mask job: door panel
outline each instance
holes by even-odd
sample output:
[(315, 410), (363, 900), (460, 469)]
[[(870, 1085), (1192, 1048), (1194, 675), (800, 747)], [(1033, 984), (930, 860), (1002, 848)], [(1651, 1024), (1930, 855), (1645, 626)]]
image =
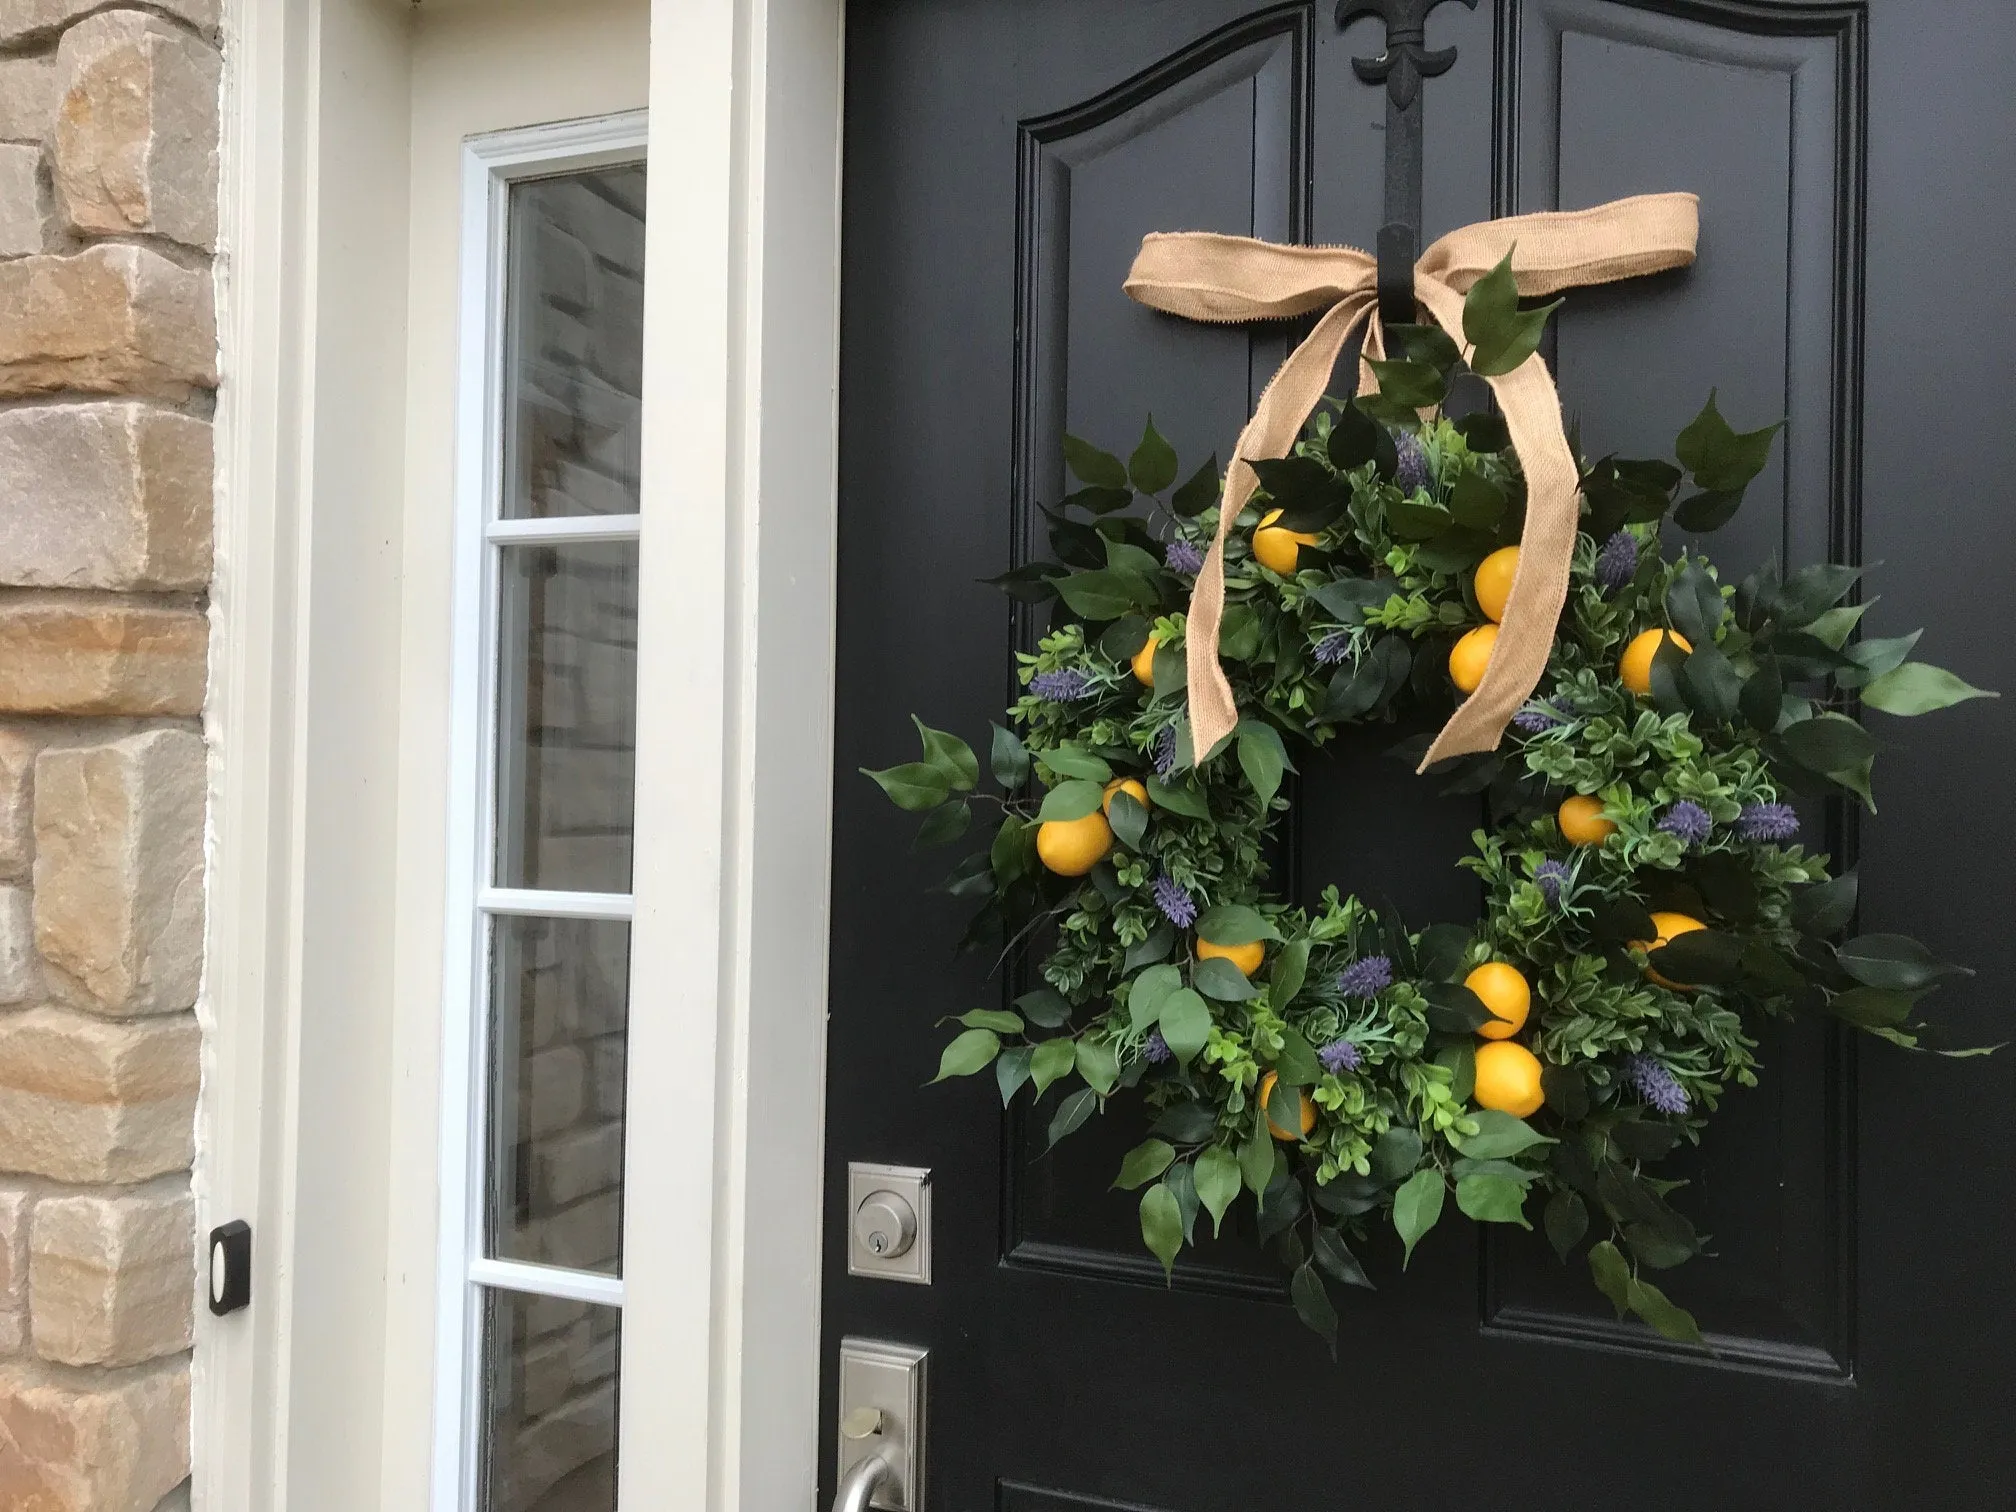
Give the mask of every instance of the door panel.
[[(1142, 233), (1187, 228), (1368, 245), (1378, 224), (1384, 100), (1349, 68), (1379, 45), (1372, 25), (1338, 33), (1327, 6), (1103, 0), (895, 0), (850, 16), (842, 387), (840, 643), (826, 1289), (827, 1331), (886, 1336), (932, 1348), (931, 1507), (1029, 1512), (1101, 1507), (1206, 1512), (1289, 1493), (1314, 1505), (1475, 1506), (1482, 1488), (1512, 1486), (1549, 1508), (1621, 1495), (1647, 1507), (2001, 1507), (1995, 1451), (2016, 1329), (1982, 1257), (2016, 1238), (2005, 1215), (1974, 1200), (2013, 1174), (1991, 1131), (2016, 1082), (2009, 1062), (1917, 1062), (1807, 1025), (1762, 1032), (1765, 1085), (1730, 1099), (1691, 1167), (1688, 1200), (1717, 1251), (1674, 1278), (1722, 1351), (1707, 1362), (1624, 1325), (1532, 1235), (1437, 1230), (1403, 1275), (1390, 1251), (1371, 1263), (1380, 1291), (1342, 1298), (1342, 1364), (1299, 1329), (1277, 1270), (1245, 1234), (1185, 1254), (1166, 1288), (1110, 1175), (1139, 1129), (1124, 1103), (1046, 1156), (1047, 1107), (1002, 1113), (984, 1080), (917, 1090), (936, 1070), (935, 1020), (1018, 991), (986, 958), (953, 956), (960, 911), (921, 892), (942, 873), (855, 770), (900, 759), (912, 710), (972, 738), (985, 731), (1036, 628), (975, 583), (1039, 550), (1065, 430), (1120, 449), (1151, 411), (1188, 466), (1228, 448), (1293, 332), (1190, 326), (1135, 307), (1119, 286)], [(1939, 248), (2006, 243), (2016, 212), (1968, 184), (2016, 168), (2015, 111), (1985, 58), (2016, 56), (2016, 13), (1929, 0), (1767, 5), (1746, 0), (1490, 0), (1436, 11), (1429, 39), (1461, 56), (1427, 91), (1427, 228), (1671, 188), (1702, 194), (1701, 262), (1688, 272), (1571, 294), (1551, 354), (1587, 453), (1660, 454), (1714, 386), (1732, 416), (1789, 418), (1779, 456), (1713, 549), (1721, 565), (1882, 556), (1886, 625), (1926, 624), (1950, 663), (1988, 687), (2016, 683), (2016, 660), (1992, 611), (2016, 532), (1975, 480), (1996, 478), (1993, 416), (2016, 404), (2016, 374), (1969, 348), (1964, 331), (2016, 316), (1997, 274), (1939, 264), (1942, 292), (1920, 270)], [(1973, 706), (1961, 735), (1886, 726), (1881, 819), (1812, 814), (1843, 862), (1862, 856), (1866, 928), (1919, 931), (1982, 972), (1941, 1001), (1958, 1039), (1992, 1040), (2010, 954), (1996, 855), (2016, 816), (1988, 753), (2013, 732), (2000, 707)], [(1367, 735), (1304, 767), (1281, 885), (1306, 898), (1329, 882), (1392, 900), (1412, 923), (1472, 917), (1478, 893), (1454, 866), (1480, 811), (1413, 776)], [(899, 1288), (845, 1275), (846, 1160), (927, 1164), (936, 1174), (935, 1285)], [(1886, 357), (1864, 374), (1864, 311)], [(1948, 332), (1946, 293), (1972, 313)]]

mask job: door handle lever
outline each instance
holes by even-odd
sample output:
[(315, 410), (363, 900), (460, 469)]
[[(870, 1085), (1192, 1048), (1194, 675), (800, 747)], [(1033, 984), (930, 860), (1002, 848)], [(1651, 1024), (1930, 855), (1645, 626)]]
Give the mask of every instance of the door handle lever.
[(890, 1472), (890, 1464), (879, 1454), (872, 1454), (855, 1463), (840, 1480), (833, 1504), (833, 1512), (868, 1512), (873, 1497)]

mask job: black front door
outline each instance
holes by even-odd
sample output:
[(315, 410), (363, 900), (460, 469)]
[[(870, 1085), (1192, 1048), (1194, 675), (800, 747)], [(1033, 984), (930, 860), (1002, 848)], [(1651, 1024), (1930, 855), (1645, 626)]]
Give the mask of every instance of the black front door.
[[(1715, 1252), (1672, 1278), (1716, 1343), (1711, 1359), (1614, 1319), (1581, 1270), (1563, 1272), (1539, 1236), (1438, 1227), (1403, 1275), (1395, 1246), (1369, 1260), (1379, 1290), (1343, 1296), (1339, 1364), (1298, 1323), (1275, 1265), (1239, 1235), (1185, 1254), (1169, 1287), (1139, 1241), (1134, 1201), (1106, 1187), (1140, 1125), (1122, 1104), (1040, 1159), (1047, 1112), (1003, 1114), (988, 1077), (930, 1087), (949, 1015), (1002, 1002), (989, 956), (955, 956), (961, 905), (924, 891), (945, 869), (856, 770), (907, 758), (912, 710), (983, 745), (1028, 628), (981, 580), (1028, 556), (1061, 493), (1064, 431), (1125, 451), (1149, 413), (1190, 464), (1226, 452), (1284, 349), (1282, 331), (1195, 327), (1144, 311), (1119, 286), (1144, 232), (1187, 228), (1368, 246), (1381, 218), (1383, 96), (1349, 67), (1380, 44), (1371, 23), (1339, 33), (1326, 6), (1223, 0), (857, 0), (848, 17), (837, 784), (824, 1306), (829, 1358), (844, 1333), (930, 1348), (930, 1512), (1296, 1507), (1997, 1508), (2016, 1506), (2016, 1308), (2007, 1303), (2016, 1059), (1943, 1062), (1801, 1026), (1763, 1033), (1764, 1085), (1727, 1103), (1693, 1169), (1689, 1201)], [(1701, 259), (1689, 272), (1570, 295), (1554, 352), (1564, 403), (1589, 454), (1663, 455), (1710, 388), (1748, 425), (1786, 416), (1785, 440), (1714, 552), (1737, 573), (1765, 557), (1870, 561), (1890, 632), (1925, 624), (1944, 661), (1981, 686), (2016, 688), (2006, 589), (2016, 543), (2006, 452), (2015, 399), (2016, 8), (1997, 0), (1486, 0), (1436, 11), (1429, 40), (1461, 54), (1427, 96), (1426, 229), (1667, 189), (1701, 195)], [(1939, 1000), (1957, 1042), (1998, 1040), (2016, 954), (2004, 860), (2016, 823), (2005, 758), (2016, 732), (2007, 701), (1916, 725), (1882, 719), (1877, 818), (1833, 817), (1830, 848), (1862, 874), (1863, 928), (1913, 933), (1979, 970)], [(1478, 815), (1366, 745), (1303, 774), (1286, 886), (1309, 895), (1329, 881), (1393, 900), (1409, 920), (1473, 918), (1475, 887), (1453, 866)], [(850, 1158), (929, 1166), (935, 1196), (934, 1279), (928, 1289), (848, 1277), (844, 1170)]]

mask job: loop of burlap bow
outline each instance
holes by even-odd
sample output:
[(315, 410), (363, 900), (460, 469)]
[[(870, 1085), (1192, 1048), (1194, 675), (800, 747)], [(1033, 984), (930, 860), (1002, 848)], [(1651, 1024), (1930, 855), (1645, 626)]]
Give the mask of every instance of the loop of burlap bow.
[[(1214, 233), (1153, 233), (1145, 238), (1124, 287), (1128, 296), (1155, 309), (1201, 322), (1240, 323), (1326, 312), (1273, 377), (1232, 452), (1215, 538), (1195, 582), (1187, 622), (1188, 696), (1193, 748), (1200, 758), (1237, 727), (1237, 707), (1217, 655), (1224, 600), (1224, 543), (1259, 480), (1246, 461), (1286, 455), (1327, 387), (1336, 362), (1359, 322), (1370, 320), (1363, 350), (1376, 358), (1384, 349), (1376, 296), (1376, 259), (1353, 248), (1288, 246)], [(1517, 570), (1493, 653), (1480, 686), (1456, 709), (1423, 758), (1422, 768), (1447, 757), (1490, 750), (1544, 673), (1565, 595), (1579, 514), (1579, 469), (1564, 434), (1559, 399), (1545, 363), (1537, 353), (1511, 372), (1490, 379), (1525, 477), (1528, 497)], [(1464, 295), (1510, 251), (1519, 294), (1536, 296), (1683, 267), (1695, 258), (1698, 201), (1692, 193), (1632, 197), (1582, 211), (1538, 213), (1471, 225), (1437, 240), (1415, 264), (1415, 298), (1462, 349)], [(1361, 393), (1370, 383), (1370, 369), (1362, 369)]]

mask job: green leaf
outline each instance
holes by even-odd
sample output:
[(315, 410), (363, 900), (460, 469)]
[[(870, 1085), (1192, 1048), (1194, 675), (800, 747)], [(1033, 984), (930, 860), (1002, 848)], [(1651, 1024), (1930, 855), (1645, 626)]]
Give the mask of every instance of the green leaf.
[(1383, 1185), (1392, 1185), (1411, 1173), (1418, 1164), (1424, 1148), (1420, 1135), (1412, 1129), (1397, 1124), (1383, 1131), (1374, 1143), (1369, 1155), (1372, 1176)]
[(1632, 1278), (1627, 1264), (1613, 1242), (1605, 1239), (1592, 1246), (1589, 1252), (1589, 1266), (1596, 1286), (1612, 1303), (1620, 1320), (1631, 1308)]
[(1386, 349), (1409, 361), (1426, 365), (1438, 370), (1447, 370), (1460, 360), (1460, 352), (1454, 340), (1436, 324), (1395, 323), (1384, 326)]
[(861, 768), (861, 773), (876, 782), (897, 806), (911, 812), (921, 812), (935, 808), (946, 801), (950, 792), (950, 784), (942, 770), (924, 762), (910, 762), (880, 770)]
[(1386, 523), (1391, 534), (1401, 540), (1417, 542), (1431, 541), (1450, 531), (1456, 523), (1451, 513), (1444, 506), (1416, 497), (1407, 497), (1394, 500), (1387, 506)]
[(1893, 1028), (1905, 1022), (1921, 993), (1862, 986), (1835, 994), (1828, 1003), (1828, 1009), (1845, 1021), (1863, 1029)]
[(1319, 1224), (1313, 1231), (1313, 1259), (1321, 1269), (1341, 1283), (1374, 1290), (1372, 1283), (1340, 1232), (1335, 1229)]
[(1272, 1058), (1271, 1064), (1282, 1084), (1299, 1087), (1313, 1086), (1324, 1073), (1313, 1048), (1301, 1031), (1286, 1025), (1281, 1031), (1283, 1046)]
[(1476, 1159), (1494, 1159), (1511, 1157), (1537, 1145), (1556, 1143), (1533, 1129), (1521, 1119), (1502, 1111), (1486, 1109), (1469, 1115), (1479, 1126), (1478, 1134), (1450, 1137), (1464, 1155)]
[(1304, 936), (1288, 944), (1276, 957), (1270, 977), (1270, 1003), (1275, 1013), (1280, 1014), (1292, 1003), (1304, 984), (1311, 944)]
[(1467, 1102), (1474, 1090), (1475, 1068), (1475, 1043), (1467, 1039), (1446, 1046), (1437, 1052), (1434, 1059), (1436, 1064), (1448, 1070), (1451, 1075), (1450, 1092), (1458, 1103)]
[(1110, 766), (1104, 759), (1073, 746), (1067, 745), (1054, 750), (1038, 753), (1038, 758), (1043, 765), (1062, 777), (1104, 784), (1112, 779), (1113, 774)]
[(1135, 979), (1129, 990), (1127, 999), (1131, 1025), (1135, 1033), (1142, 1034), (1158, 1022), (1163, 1008), (1171, 995), (1182, 987), (1181, 971), (1175, 965), (1163, 964), (1149, 968)]
[(1698, 645), (1683, 664), (1681, 675), (1684, 697), (1702, 714), (1718, 722), (1728, 722), (1736, 717), (1745, 684), (1742, 675), (1720, 648), (1711, 643)]
[(989, 858), (993, 874), (998, 885), (1004, 888), (1028, 873), (1033, 863), (1033, 839), (1035, 827), (1010, 814), (1004, 819), (990, 847)]
[(1493, 1173), (1475, 1173), (1461, 1176), (1456, 1185), (1457, 1203), (1462, 1212), (1476, 1221), (1516, 1223), (1530, 1230), (1523, 1211), (1527, 1188), (1524, 1184), (1505, 1175)]
[(1665, 597), (1665, 607), (1674, 628), (1696, 649), (1711, 645), (1723, 611), (1723, 601), (1715, 580), (1695, 561), (1689, 557), (1674, 575)]
[(1011, 792), (1018, 789), (1027, 781), (1030, 769), (1030, 759), (1024, 743), (1015, 732), (996, 723), (993, 728), (990, 764), (995, 781), (1005, 790)]
[[(1166, 961), (1175, 942), (1175, 930), (1166, 920), (1157, 920), (1146, 938), (1127, 949), (1122, 966), (1123, 973), (1131, 973), (1144, 966)], [(1115, 810), (1120, 807), (1116, 801)]]
[(1838, 713), (1826, 712), (1786, 727), (1780, 737), (1787, 751), (1798, 764), (1818, 774), (1834, 777), (1853, 771), (1876, 752), (1874, 741), (1858, 723)]
[(1083, 483), (1097, 487), (1123, 489), (1128, 486), (1127, 472), (1117, 458), (1068, 433), (1063, 440), (1064, 459), (1068, 468)]
[(913, 723), (919, 731), (926, 763), (944, 773), (949, 787), (956, 791), (971, 791), (977, 784), (979, 773), (978, 759), (970, 746), (956, 735), (929, 727), (912, 714)]
[(1179, 699), (1187, 687), (1187, 652), (1184, 647), (1171, 645), (1158, 645), (1152, 657), (1151, 674), (1153, 681), (1152, 703)]
[(1512, 269), (1512, 253), (1509, 249), (1504, 259), (1473, 285), (1466, 295), (1463, 320), (1464, 336), (1474, 349), (1469, 356), (1469, 367), (1481, 377), (1499, 376), (1513, 371), (1531, 356), (1539, 344), (1547, 319), (1560, 307), (1561, 300), (1525, 313), (1518, 308), (1518, 291)]
[(975, 1009), (957, 1017), (957, 1022), (969, 1028), (986, 1028), (1002, 1033), (1021, 1033), (1024, 1028), (1024, 1020), (1016, 1014), (1000, 1010)]
[(1447, 395), (1447, 381), (1443, 373), (1431, 365), (1410, 360), (1384, 361), (1367, 358), (1367, 365), (1374, 373), (1379, 383), (1381, 395), (1393, 404), (1416, 410), (1439, 406)]
[(1907, 661), (1873, 678), (1861, 691), (1861, 700), (1865, 705), (1893, 715), (1914, 716), (1950, 706), (1973, 698), (1998, 697), (1997, 693), (1974, 687), (1947, 670), (1924, 663)]
[(1563, 1189), (1552, 1194), (1543, 1212), (1543, 1226), (1550, 1243), (1563, 1263), (1586, 1234), (1588, 1226), (1588, 1213), (1582, 1198), (1572, 1190)]
[(1098, 781), (1074, 779), (1062, 783), (1047, 793), (1039, 810), (1038, 821), (1069, 821), (1083, 818), (1099, 810), (1103, 799), (1103, 789)]
[(1194, 792), (1188, 785), (1171, 785), (1155, 775), (1145, 779), (1152, 806), (1181, 816), (1203, 820), (1210, 819), (1210, 811), (1203, 797)]
[(1301, 1321), (1325, 1340), (1335, 1359), (1338, 1321), (1334, 1306), (1320, 1277), (1311, 1263), (1304, 1261), (1292, 1274), (1290, 1286), (1291, 1297)]
[(1771, 657), (1760, 658), (1758, 667), (1745, 682), (1739, 697), (1739, 708), (1746, 722), (1759, 733), (1770, 734), (1776, 730), (1782, 714), (1784, 683), (1782, 671), (1777, 660)]
[(1256, 1195), (1262, 1194), (1271, 1186), (1278, 1158), (1276, 1144), (1268, 1130), (1265, 1117), (1256, 1108), (1254, 1123), (1238, 1152), (1238, 1161), (1245, 1186)]
[(1242, 720), (1236, 730), (1238, 762), (1264, 808), (1278, 792), (1284, 772), (1294, 769), (1281, 736), (1274, 726), (1263, 721)]
[(1358, 402), (1354, 401), (1345, 405), (1336, 416), (1327, 445), (1327, 455), (1332, 466), (1340, 471), (1350, 471), (1369, 462), (1374, 463), (1380, 476), (1391, 479), (1397, 465), (1397, 452), (1391, 434), (1370, 416)]
[(1478, 411), (1454, 420), (1455, 427), (1464, 438), (1471, 451), (1477, 453), (1493, 453), (1505, 451), (1510, 445), (1509, 429), (1501, 415), (1486, 411)]
[(1169, 500), (1171, 511), (1182, 518), (1193, 518), (1216, 503), (1220, 494), (1221, 483), (1215, 452), (1188, 480), (1174, 491)]
[(1917, 941), (1903, 935), (1878, 933), (1859, 936), (1837, 947), (1836, 957), (1843, 969), (1857, 981), (1869, 987), (1908, 992), (1928, 987), (1948, 975), (1973, 975), (1969, 970), (1939, 960)]
[(1194, 1181), (1199, 1199), (1212, 1218), (1214, 1239), (1218, 1235), (1224, 1215), (1239, 1192), (1242, 1180), (1237, 1157), (1223, 1146), (1213, 1145), (1199, 1154), (1195, 1162)]
[(1729, 490), (1705, 490), (1692, 494), (1673, 509), (1674, 523), (1684, 531), (1698, 534), (1711, 532), (1720, 528), (1732, 519), (1743, 501), (1743, 489)]
[(1096, 1109), (1099, 1095), (1087, 1087), (1073, 1093), (1063, 1100), (1049, 1126), (1046, 1149), (1053, 1148), (1065, 1138), (1082, 1126)]
[(972, 1075), (989, 1065), (1001, 1049), (999, 1037), (992, 1029), (974, 1028), (961, 1033), (943, 1050), (939, 1071), (933, 1083), (953, 1077)]
[(1457, 524), (1470, 529), (1490, 532), (1497, 529), (1505, 514), (1509, 500), (1504, 488), (1479, 472), (1472, 471), (1461, 474), (1451, 489), (1447, 507), (1452, 518)]
[(1444, 1178), (1440, 1170), (1431, 1168), (1416, 1172), (1395, 1194), (1392, 1220), (1404, 1246), (1403, 1269), (1411, 1259), (1411, 1253), (1416, 1244), (1438, 1221), (1443, 1209), (1446, 1193)]
[(970, 827), (972, 812), (969, 802), (961, 801), (943, 805), (929, 813), (921, 825), (913, 844), (913, 849), (921, 850), (948, 843), (961, 837)]
[(1074, 507), (1095, 515), (1107, 514), (1124, 508), (1132, 502), (1134, 494), (1127, 488), (1085, 487), (1066, 496), (1061, 502), (1066, 509)]
[(1172, 1275), (1174, 1261), (1182, 1246), (1182, 1222), (1180, 1205), (1176, 1196), (1167, 1186), (1158, 1184), (1148, 1189), (1140, 1201), (1140, 1222), (1144, 1244), (1163, 1264), (1166, 1282)]
[(1094, 622), (1117, 619), (1138, 607), (1152, 607), (1158, 598), (1151, 584), (1134, 574), (1106, 568), (1076, 572), (1055, 580), (1059, 594), (1073, 611), (1086, 619)]
[(1116, 1051), (1110, 1044), (1094, 1042), (1088, 1039), (1082, 1039), (1077, 1042), (1076, 1066), (1080, 1075), (1092, 1090), (1102, 1096), (1110, 1094), (1120, 1075)]
[(1713, 929), (1701, 929), (1677, 936), (1647, 953), (1648, 966), (1669, 981), (1695, 986), (1718, 985), (1732, 981), (1740, 974), (1744, 942), (1737, 936)]
[(1859, 884), (1857, 874), (1850, 873), (1804, 889), (1794, 895), (1792, 906), (1793, 922), (1802, 932), (1816, 938), (1828, 938), (1846, 928), (1853, 916), (1857, 905)]
[[(1872, 603), (1867, 602), (1859, 604), (1840, 606), (1827, 610), (1809, 624), (1806, 631), (1824, 644), (1838, 650), (1845, 649), (1849, 637)], [(1923, 632), (1919, 631), (1911, 635), (1884, 642), (1863, 642), (1849, 653), (1861, 664), (1860, 652), (1872, 647), (1903, 643), (1905, 653)], [(1901, 654), (1888, 664), (1893, 665), (1904, 658)]]
[(1230, 961), (1221, 957), (1210, 957), (1198, 961), (1192, 969), (1192, 985), (1205, 996), (1223, 1002), (1243, 1002), (1257, 996), (1257, 991), (1243, 973)]
[(1123, 845), (1130, 850), (1138, 850), (1146, 829), (1148, 817), (1147, 808), (1129, 792), (1119, 791), (1113, 795), (1107, 813), (1113, 832)]
[(1628, 1283), (1627, 1298), (1631, 1310), (1663, 1336), (1676, 1342), (1703, 1345), (1705, 1341), (1696, 1321), (1690, 1313), (1672, 1303), (1658, 1287), (1649, 1282), (1634, 1278)]
[(1121, 1189), (1134, 1190), (1160, 1177), (1174, 1161), (1176, 1150), (1167, 1142), (1158, 1138), (1152, 1138), (1131, 1149), (1124, 1158), (1114, 1186)]
[(1841, 599), (1861, 576), (1862, 568), (1837, 564), (1819, 563), (1801, 568), (1791, 574), (1777, 590), (1769, 605), (1770, 619), (1783, 628), (1796, 629), (1811, 624)]
[(1046, 986), (1031, 991), (1015, 999), (1015, 1004), (1027, 1021), (1040, 1027), (1056, 1028), (1067, 1022), (1071, 1014), (1071, 1005), (1055, 988)]
[(1135, 490), (1143, 494), (1154, 495), (1169, 487), (1176, 477), (1178, 462), (1174, 449), (1156, 430), (1150, 415), (1141, 439), (1128, 462), (1128, 474)]
[(1340, 625), (1353, 626), (1361, 624), (1366, 611), (1384, 606), (1394, 595), (1393, 580), (1373, 580), (1338, 578), (1325, 583), (1313, 590), (1311, 595)]
[(1493, 1021), (1495, 1017), (1473, 990), (1461, 983), (1431, 982), (1422, 985), (1421, 990), (1428, 1006), (1426, 1015), (1431, 1026), (1448, 1033), (1468, 1034)]
[(1178, 1063), (1185, 1066), (1201, 1051), (1208, 1040), (1211, 1024), (1210, 1010), (1201, 996), (1189, 988), (1180, 988), (1164, 999), (1159, 1016), (1159, 1026), (1165, 1040)]
[(1197, 935), (1215, 945), (1234, 946), (1260, 941), (1279, 941), (1281, 937), (1277, 929), (1256, 910), (1245, 905), (1229, 904), (1216, 906), (1206, 911), (1198, 920), (1195, 927)]
[(1035, 1047), (1032, 1058), (1032, 1076), (1036, 1091), (1039, 1096), (1052, 1085), (1072, 1071), (1076, 1064), (1076, 1041), (1068, 1037), (1060, 1037), (1044, 1041)]
[(1719, 412), (1713, 390), (1702, 412), (1683, 431), (1676, 442), (1675, 455), (1703, 490), (1740, 492), (1762, 471), (1768, 460), (1772, 442), (1782, 423), (1749, 433), (1736, 433)]
[(995, 1062), (996, 1077), (1004, 1108), (1010, 1104), (1016, 1092), (1030, 1080), (1033, 1051), (1031, 1047), (1023, 1045), (1003, 1049)]

